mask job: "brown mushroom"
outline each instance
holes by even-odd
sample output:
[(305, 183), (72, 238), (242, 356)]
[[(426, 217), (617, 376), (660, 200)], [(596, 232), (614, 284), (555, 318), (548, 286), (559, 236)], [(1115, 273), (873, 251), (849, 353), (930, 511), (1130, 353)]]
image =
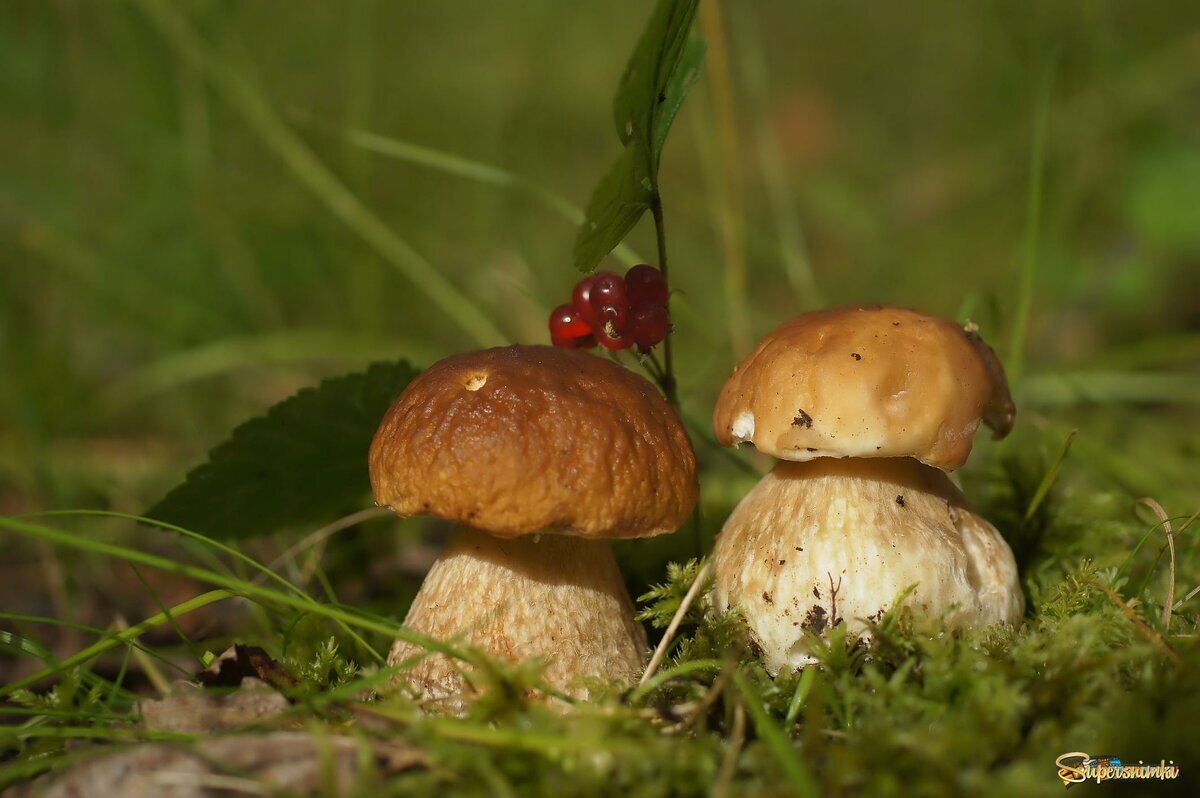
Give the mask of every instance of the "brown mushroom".
[[(588, 694), (579, 679), (594, 676), (630, 684), (642, 666), (647, 642), (606, 539), (643, 537), (673, 532), (688, 518), (698, 496), (694, 453), (678, 416), (648, 381), (607, 360), (573, 350), (540, 346), (514, 346), (459, 355), (439, 362), (417, 377), (391, 407), (370, 448), (370, 473), (377, 502), (404, 516), (427, 514), (458, 522), (457, 530), (424, 581), (404, 624), (438, 640), (457, 637), (507, 661), (544, 657), (546, 683), (581, 698)], [(435, 701), (455, 700), (472, 687), (463, 677), (463, 662), (431, 654), (404, 673), (420, 695)], [(395, 665), (421, 652), (398, 640), (388, 660)]]
[(721, 393), (713, 416), (716, 437), (729, 446), (745, 441), (782, 460), (737, 506), (717, 538), (713, 554), (717, 607), (739, 607), (772, 673), (812, 662), (808, 633), (845, 623), (852, 636), (864, 633), (906, 588), (916, 585), (907, 603), (916, 612), (944, 619), (950, 627), (1012, 622), (1021, 616), (1024, 604), (1012, 551), (993, 526), (975, 514), (945, 473), (965, 463), (981, 419), (1003, 437), (1011, 427), (1015, 411), (999, 361), (974, 330), (903, 308), (873, 306), (832, 309), (802, 315), (771, 332), (737, 368)]

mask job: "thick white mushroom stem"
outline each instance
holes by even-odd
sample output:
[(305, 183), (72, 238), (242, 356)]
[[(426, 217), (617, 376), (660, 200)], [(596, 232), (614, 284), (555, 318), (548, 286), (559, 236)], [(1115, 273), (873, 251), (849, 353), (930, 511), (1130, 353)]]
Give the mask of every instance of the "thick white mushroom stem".
[(1016, 622), (1025, 611), (1012, 550), (993, 526), (970, 510), (964, 497), (943, 472), (911, 458), (820, 458), (805, 462), (781, 461), (736, 507), (716, 540), (713, 557), (717, 608), (739, 607), (770, 673), (799, 668), (814, 661), (805, 632), (821, 633), (843, 623), (852, 637), (868, 631), (867, 620), (878, 621), (905, 589), (917, 585), (904, 604), (916, 614), (942, 619), (948, 628)]
[[(503, 539), (460, 525), (426, 577), (405, 619), (405, 625), (435, 639), (466, 643), (499, 658), (514, 662), (538, 656), (548, 662), (544, 677), (547, 685), (584, 700), (589, 696), (584, 681), (590, 676), (632, 685), (643, 666), (647, 645), (644, 629), (634, 620), (634, 609), (608, 542), (551, 533)], [(474, 690), (462, 673), (470, 664), (434, 653), (401, 674), (424, 699), (454, 708)], [(389, 664), (396, 665), (423, 651), (398, 640), (390, 651)]]

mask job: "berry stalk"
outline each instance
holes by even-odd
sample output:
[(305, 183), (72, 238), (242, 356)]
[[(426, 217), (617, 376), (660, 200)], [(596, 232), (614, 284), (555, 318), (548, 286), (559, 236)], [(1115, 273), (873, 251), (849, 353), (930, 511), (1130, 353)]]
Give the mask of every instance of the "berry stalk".
[[(666, 283), (670, 286), (669, 277), (665, 228), (661, 196), (655, 190), (651, 206), (651, 211), (655, 227), (658, 255), (658, 267)], [(677, 385), (673, 368), (671, 333), (669, 328), (663, 342), (664, 367), (660, 387), (668, 401), (678, 409), (679, 403), (677, 393)], [(667, 307), (669, 312), (669, 294), (667, 300)]]

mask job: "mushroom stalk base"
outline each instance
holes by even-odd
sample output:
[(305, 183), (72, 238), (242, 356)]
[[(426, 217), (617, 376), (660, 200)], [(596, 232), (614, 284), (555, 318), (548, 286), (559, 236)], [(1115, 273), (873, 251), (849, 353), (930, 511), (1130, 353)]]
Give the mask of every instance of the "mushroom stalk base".
[(808, 632), (819, 634), (844, 623), (851, 638), (869, 634), (869, 621), (878, 621), (905, 590), (915, 585), (904, 605), (915, 614), (942, 619), (949, 628), (1016, 622), (1023, 613), (1024, 603), (1012, 550), (991, 524), (970, 510), (964, 497), (943, 472), (911, 458), (847, 459), (822, 458), (804, 462), (781, 461), (737, 506), (715, 542), (713, 559), (716, 576), (714, 596), (718, 610), (739, 607), (770, 673), (794, 669), (814, 662)]
[[(430, 637), (472, 646), (501, 659), (514, 662), (536, 657), (546, 660), (544, 679), (549, 686), (585, 700), (590, 692), (582, 681), (591, 676), (631, 685), (642, 668), (647, 645), (644, 629), (634, 620), (634, 609), (608, 542), (554, 534), (498, 539), (471, 527), (459, 526), (426, 577), (405, 619), (405, 625)], [(456, 708), (478, 688), (472, 684), (467, 663), (434, 653), (400, 674), (422, 698)], [(389, 654), (389, 665), (397, 665), (423, 650), (398, 640)]]

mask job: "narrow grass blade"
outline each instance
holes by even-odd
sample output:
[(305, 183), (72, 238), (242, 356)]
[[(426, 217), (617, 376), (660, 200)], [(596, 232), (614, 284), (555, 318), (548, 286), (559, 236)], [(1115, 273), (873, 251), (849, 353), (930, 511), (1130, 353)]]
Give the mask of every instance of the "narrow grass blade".
[[(96, 643), (60, 661), (56, 665), (0, 687), (0, 696), (7, 695), (83, 663), (107, 651), (129, 643), (152, 629), (168, 624), (171, 618), (185, 615), (210, 604), (234, 597), (235, 593), (228, 590), (213, 590), (171, 607), (168, 612), (160, 613)], [(7, 519), (0, 519), (1, 524)]]
[(748, 295), (748, 266), (745, 249), (744, 148), (737, 121), (741, 117), (735, 98), (726, 26), (721, 8), (717, 4), (705, 3), (699, 9), (699, 26), (709, 45), (710, 56), (705, 63), (706, 85), (709, 102), (697, 104), (699, 122), (696, 126), (697, 133), (710, 138), (711, 168), (708, 173), (710, 184), (710, 211), (718, 236), (723, 273), (730, 340), (734, 356), (740, 358), (749, 350), (751, 342), (751, 313)]
[(178, 5), (160, 0), (135, 0), (145, 16), (181, 58), (205, 75), (214, 89), (244, 120), (252, 130), (284, 163), (295, 177), (336, 216), (422, 291), (481, 346), (504, 344), (507, 339), (486, 317), (478, 306), (362, 203), (276, 114), (259, 92), (213, 52), (192, 26)]
[(1073, 429), (1068, 435), (1060, 452), (1055, 461), (1045, 474), (1037, 487), (1024, 516), (1023, 520), (1027, 523), (1033, 518), (1041, 504), (1045, 499), (1056, 480), (1063, 464), (1078, 433), (1079, 429)]
[(1065, 406), (1090, 403), (1119, 403), (1142, 404), (1164, 403), (1193, 404), (1200, 402), (1200, 377), (1193, 374), (1169, 372), (1113, 371), (1092, 371), (1088, 372), (1069, 372), (1031, 376), (1022, 384), (1022, 398), (1025, 404), (1035, 406)]
[(308, 596), (304, 591), (256, 560), (233, 547), (212, 538), (177, 525), (142, 516), (114, 511), (98, 510), (52, 510), (28, 514), (18, 518), (49, 517), (85, 517), (114, 518), (152, 526), (176, 533), (204, 544), (209, 547), (232, 557), (292, 592), (304, 596)]
[[(554, 191), (517, 174), (497, 166), (426, 146), (356, 128), (342, 128), (338, 133), (347, 142), (366, 151), (486, 185), (512, 190), (529, 197), (573, 225), (581, 225), (585, 217), (584, 209)], [(624, 265), (631, 266), (645, 261), (629, 245), (621, 243), (612, 251), (613, 256)]]
[(723, 666), (722, 661), (711, 659), (700, 659), (685, 662), (675, 667), (658, 672), (634, 689), (627, 698), (628, 703), (635, 704), (666, 683), (695, 673), (720, 671)]
[(106, 397), (110, 403), (121, 404), (179, 388), (197, 381), (227, 375), (242, 369), (261, 369), (266, 366), (285, 367), (307, 365), (317, 361), (338, 363), (353, 368), (378, 360), (394, 360), (400, 353), (416, 363), (429, 363), (447, 354), (442, 348), (425, 341), (345, 332), (334, 330), (309, 329), (230, 337), (209, 341), (192, 348), (175, 351), (138, 369), (119, 381)]
[(790, 703), (784, 723), (784, 729), (790, 729), (795, 722), (804, 706), (815, 681), (816, 671), (815, 667), (808, 667), (803, 670)]
[(1011, 382), (1018, 383), (1023, 369), (1028, 336), (1028, 328), (1032, 306), (1040, 240), (1041, 211), (1045, 165), (1045, 152), (1053, 83), (1053, 72), (1045, 77), (1039, 99), (1038, 112), (1036, 117), (1031, 155), (1029, 188), (1027, 204), (1025, 241), (1018, 281), (1015, 316), (1013, 320), (1007, 360), (1007, 371)]
[(0, 527), (25, 536), (97, 554), (108, 556), (178, 574), (250, 598), (309, 612), (371, 632), (400, 639), (419, 647), (439, 652), (458, 659), (469, 660), (466, 655), (445, 644), (397, 624), (383, 623), (339, 607), (319, 603), (304, 594), (284, 593), (257, 585), (252, 582), (227, 576), (145, 552), (39, 525), (8, 518), (0, 518)]
[(741, 82), (746, 94), (754, 130), (758, 170), (768, 198), (771, 215), (778, 237), (778, 246), (783, 268), (801, 309), (820, 307), (824, 301), (808, 256), (804, 234), (799, 221), (801, 217), (788, 178), (788, 171), (778, 133), (771, 119), (771, 101), (768, 71), (761, 44), (763, 40), (757, 27), (754, 5), (742, 4), (730, 18), (730, 26), (734, 41), (733, 53), (738, 64)]
[(777, 727), (764, 707), (760, 698), (743, 673), (739, 670), (734, 672), (733, 678), (745, 701), (758, 736), (764, 743), (779, 765), (792, 788), (794, 794), (803, 798), (817, 798), (820, 794), (818, 784), (801, 759), (787, 736)]

